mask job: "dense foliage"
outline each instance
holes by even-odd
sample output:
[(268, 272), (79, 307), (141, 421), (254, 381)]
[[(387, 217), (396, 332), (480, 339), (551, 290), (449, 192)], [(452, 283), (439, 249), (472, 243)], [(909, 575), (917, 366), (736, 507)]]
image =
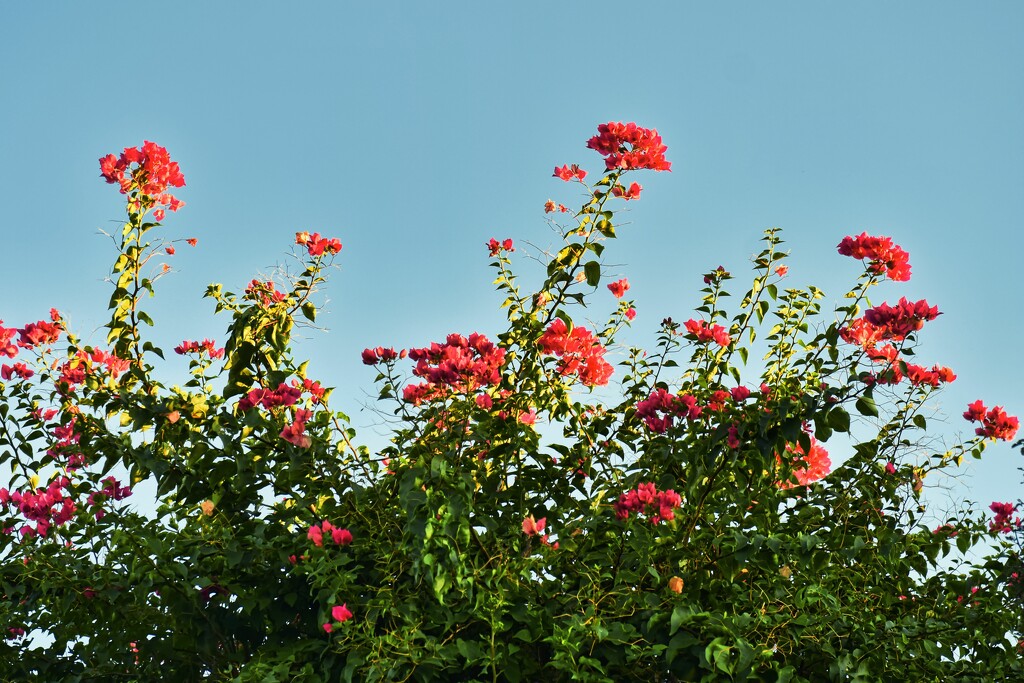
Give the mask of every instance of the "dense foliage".
[[(843, 238), (838, 253), (864, 262), (852, 290), (823, 315), (823, 291), (791, 285), (779, 230), (767, 230), (746, 293), (732, 298), (733, 276), (721, 267), (707, 273), (694, 319), (662, 322), (654, 350), (608, 351), (637, 314), (625, 278), (608, 283), (603, 254), (616, 235), (615, 206), (641, 198), (642, 185), (623, 181), (629, 172), (671, 170), (655, 130), (609, 122), (587, 144), (605, 159), (605, 172), (591, 185), (579, 165), (556, 167), (554, 175), (584, 190), (588, 199), (576, 213), (550, 200), (544, 210), (563, 235), (540, 284), (522, 286), (512, 271), (512, 239), (488, 242), (509, 327), (496, 336), (454, 334), (418, 349), (368, 348), (362, 360), (377, 369), (381, 403), (399, 421), (388, 446), (378, 453), (359, 446), (345, 415), (329, 406), (330, 394), (292, 354), (292, 327), (317, 316), (317, 294), (342, 243), (313, 233), (296, 235), (305, 270), (295, 278), (252, 282), (239, 294), (211, 284), (206, 295), (230, 321), (224, 341), (185, 341), (174, 350), (190, 358), (191, 375), (168, 387), (162, 351), (147, 340), (145, 302), (160, 271), (153, 258), (197, 241), (162, 237), (165, 212), (184, 205), (167, 190), (184, 186), (183, 174), (164, 149), (150, 142), (101, 159), (102, 176), (121, 190), (128, 210), (112, 272), (108, 350), (82, 344), (55, 310), (47, 320), (0, 330), (3, 381), (0, 385), (0, 460), (10, 471), (0, 494), (0, 621), (9, 636), (0, 645), (3, 680), (231, 681), (621, 681), (987, 681), (1024, 679), (1017, 644), (1023, 630), (1019, 518), (1012, 503), (993, 503), (991, 519), (968, 510), (929, 509), (926, 478), (980, 456), (989, 440), (1014, 438), (1018, 420), (978, 400), (963, 415), (978, 425), (974, 437), (938, 453), (923, 445), (926, 400), (956, 377), (949, 368), (914, 364), (918, 334), (940, 311), (925, 301), (871, 305), (871, 287), (910, 279), (909, 255), (889, 238), (864, 234)], [(132, 490), (144, 481), (156, 484), (156, 504), (133, 506)], [(584, 302), (611, 312), (605, 324), (583, 323)], [(823, 444), (831, 440), (853, 455), (835, 464)]]

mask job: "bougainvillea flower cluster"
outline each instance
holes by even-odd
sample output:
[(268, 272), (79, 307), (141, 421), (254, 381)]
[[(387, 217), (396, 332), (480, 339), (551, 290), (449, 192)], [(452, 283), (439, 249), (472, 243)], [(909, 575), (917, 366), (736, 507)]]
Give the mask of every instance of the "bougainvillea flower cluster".
[(658, 491), (653, 482), (641, 483), (637, 488), (626, 492), (619, 497), (614, 506), (616, 516), (621, 520), (626, 520), (633, 514), (644, 514), (653, 525), (665, 520), (674, 520), (674, 508), (681, 506), (681, 497), (673, 490)]
[[(109, 476), (103, 479), (104, 487), (100, 490), (89, 494), (87, 501), (88, 507), (101, 506), (104, 501), (120, 501), (132, 495), (132, 491), (130, 487), (126, 486), (121, 486), (119, 480), (111, 476)], [(105, 511), (100, 507), (95, 512), (96, 519), (100, 519), (105, 515)]]
[(714, 342), (722, 347), (727, 347), (731, 342), (731, 338), (727, 330), (722, 325), (709, 325), (706, 321), (700, 320), (690, 319), (683, 324), (688, 333), (696, 336), (697, 340), (702, 343)]
[(1022, 527), (1022, 521), (1020, 517), (1014, 517), (1014, 513), (1017, 511), (1017, 506), (1007, 502), (1002, 503), (998, 502), (992, 502), (989, 509), (995, 514), (994, 518), (990, 523), (990, 531), (993, 533), (1009, 533)]
[(505, 350), (497, 347), (484, 335), (473, 333), (468, 338), (457, 334), (450, 334), (443, 345), (435, 342), (428, 347), (408, 349), (408, 357), (417, 362), (412, 374), (427, 381), (421, 384), (406, 386), (403, 392), (404, 399), (416, 405), (447, 395), (451, 392), (471, 392), (481, 387), (497, 384), (500, 380), (500, 371), (505, 359)]
[(557, 212), (566, 213), (569, 211), (567, 207), (561, 204), (556, 204), (553, 200), (548, 200), (544, 206), (544, 212), (547, 213)]
[[(102, 175), (109, 184), (119, 184), (122, 195), (137, 192), (142, 196), (137, 199), (139, 208), (148, 209), (156, 205), (163, 205), (175, 212), (185, 204), (167, 192), (168, 187), (184, 187), (185, 181), (177, 162), (172, 161), (166, 149), (150, 141), (145, 141), (140, 148), (126, 147), (119, 157), (109, 154), (99, 160)], [(162, 221), (162, 213), (156, 219)]]
[(46, 537), (51, 526), (62, 526), (72, 518), (77, 508), (72, 498), (64, 493), (71, 483), (67, 476), (58, 476), (45, 488), (39, 488), (25, 492), (17, 491), (12, 492), (5, 488), (0, 488), (0, 505), (6, 510), (12, 503), (28, 522), (34, 522), (36, 526), (24, 525), (18, 530), (23, 537), (31, 538), (37, 535)]
[(663, 388), (656, 388), (647, 399), (638, 403), (637, 408), (637, 416), (644, 421), (650, 431), (660, 434), (665, 432), (674, 425), (674, 417), (684, 417), (691, 420), (697, 419), (702, 415), (703, 409), (698, 405), (695, 397), (688, 394), (672, 394)]
[(173, 349), (177, 354), (182, 355), (191, 353), (195, 353), (199, 355), (206, 354), (212, 359), (218, 359), (223, 357), (225, 352), (225, 348), (217, 348), (215, 342), (209, 339), (205, 339), (201, 342), (186, 340)]
[(909, 263), (909, 254), (899, 246), (894, 244), (891, 238), (882, 236), (875, 237), (863, 233), (858, 236), (848, 236), (843, 239), (838, 246), (839, 254), (862, 260), (868, 259), (867, 269), (876, 274), (883, 275), (894, 281), (909, 281), (911, 274), (911, 267)]
[(330, 633), (333, 631), (336, 626), (351, 619), (353, 617), (353, 613), (347, 608), (347, 602), (340, 605), (332, 606), (331, 615), (333, 622), (327, 622), (322, 625), (325, 632)]
[(23, 379), (29, 379), (36, 373), (21, 362), (10, 365), (6, 364), (0, 365), (0, 378), (6, 381), (16, 376)]
[(627, 189), (622, 186), (617, 184), (612, 188), (611, 192), (613, 196), (621, 198), (627, 201), (639, 199), (643, 187), (638, 183), (634, 182)]
[(489, 256), (493, 257), (499, 255), (502, 251), (509, 252), (515, 252), (513, 239), (506, 239), (500, 242), (496, 238), (491, 238), (486, 245), (489, 251)]
[(563, 375), (575, 374), (585, 386), (603, 386), (607, 384), (613, 372), (613, 368), (603, 357), (606, 351), (594, 334), (585, 328), (577, 326), (570, 331), (566, 323), (561, 319), (556, 319), (548, 327), (537, 343), (543, 353), (558, 355), (558, 372)]
[(896, 306), (883, 303), (866, 311), (863, 317), (864, 321), (880, 331), (881, 338), (896, 341), (902, 341), (908, 335), (921, 329), (925, 322), (933, 320), (941, 314), (936, 306), (929, 306), (926, 300), (920, 300), (912, 303), (902, 296)]
[(310, 526), (307, 532), (307, 538), (312, 541), (315, 546), (323, 547), (325, 534), (329, 537), (335, 545), (342, 546), (350, 545), (353, 541), (353, 536), (348, 529), (341, 528), (334, 526), (329, 520), (325, 520), (320, 523), (316, 524)]
[[(798, 444), (787, 444), (787, 453), (792, 457), (793, 475), (799, 484), (805, 486), (824, 478), (831, 470), (831, 462), (828, 452), (817, 440), (812, 437), (810, 450), (808, 454), (804, 453), (803, 447)], [(780, 488), (789, 488), (794, 485), (789, 481), (779, 481)]]
[(988, 410), (980, 399), (968, 405), (968, 409), (963, 415), (966, 420), (973, 422), (981, 422), (981, 426), (976, 429), (976, 434), (985, 438), (1000, 439), (1007, 441), (1013, 440), (1019, 428), (1019, 421), (1017, 417), (1008, 415), (1000, 405)]
[(404, 359), (408, 353), (404, 350), (397, 352), (392, 348), (379, 346), (375, 348), (368, 348), (363, 350), (361, 355), (363, 364), (372, 366), (382, 362), (388, 363), (393, 361), (400, 357)]
[(570, 165), (564, 165), (561, 167), (555, 167), (553, 175), (567, 182), (575, 179), (582, 182), (588, 173), (575, 164)]
[(671, 163), (666, 160), (664, 154), (668, 149), (655, 129), (642, 128), (634, 123), (609, 122), (598, 126), (598, 134), (587, 141), (587, 147), (596, 151), (605, 156), (606, 169), (638, 170), (647, 169), (658, 171), (671, 171)]
[[(32, 348), (42, 345), (55, 343), (64, 329), (59, 313), (54, 309), (50, 309), (51, 321), (41, 320), (27, 325), (17, 331), (19, 335), (17, 346), (23, 348)], [(15, 357), (8, 352), (9, 357)]]
[(282, 302), (287, 297), (284, 293), (277, 290), (273, 281), (261, 281), (254, 278), (246, 288), (244, 294), (244, 298), (255, 302), (264, 307), (269, 307), (276, 303)]
[(296, 235), (296, 245), (307, 246), (307, 250), (310, 256), (320, 256), (326, 253), (331, 255), (339, 253), (342, 249), (342, 245), (339, 239), (321, 237), (320, 233), (298, 232)]
[(610, 283), (607, 287), (616, 298), (622, 298), (630, 288), (630, 284), (627, 279), (620, 279), (620, 280)]

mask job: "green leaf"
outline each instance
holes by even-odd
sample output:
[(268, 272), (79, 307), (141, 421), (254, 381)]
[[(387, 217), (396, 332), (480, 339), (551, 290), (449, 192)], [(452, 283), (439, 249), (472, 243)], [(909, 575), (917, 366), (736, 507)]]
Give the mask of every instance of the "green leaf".
[(860, 396), (854, 405), (860, 414), (867, 416), (877, 417), (879, 413), (877, 406), (873, 399), (868, 396)]
[(585, 264), (584, 269), (587, 283), (593, 287), (597, 287), (600, 282), (601, 276), (601, 270), (599, 262), (595, 261), (590, 261)]
[(846, 433), (850, 431), (851, 419), (849, 413), (841, 407), (837, 406), (828, 412), (827, 421), (830, 427), (835, 431), (842, 433)]
[(912, 417), (913, 424), (923, 430), (927, 430), (927, 424), (926, 419), (922, 414), (917, 414)]

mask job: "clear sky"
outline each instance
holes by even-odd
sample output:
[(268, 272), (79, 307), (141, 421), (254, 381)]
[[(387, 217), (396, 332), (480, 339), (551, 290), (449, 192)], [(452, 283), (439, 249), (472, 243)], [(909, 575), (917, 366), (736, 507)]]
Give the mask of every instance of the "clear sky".
[[(674, 171), (633, 176), (646, 187), (606, 260), (631, 281), (640, 314), (628, 342), (646, 342), (663, 316), (687, 319), (698, 300), (699, 274), (720, 264), (740, 276), (766, 227), (781, 226), (792, 253), (790, 278), (839, 296), (858, 273), (859, 264), (835, 254), (841, 237), (862, 232), (890, 235), (912, 254), (913, 280), (876, 293), (874, 301), (926, 298), (944, 312), (922, 335), (921, 363), (950, 365), (960, 376), (938, 401), (949, 414), (946, 435), (969, 427), (958, 415), (977, 397), (1023, 415), (1024, 175), (1024, 4), (1017, 2), (726, 2), (304, 3), (179, 1), (174, 3), (4, 3), (0, 9), (0, 223), (6, 289), (0, 319), (21, 326), (57, 306), (88, 339), (100, 344), (109, 288), (103, 281), (113, 251), (97, 230), (119, 224), (122, 198), (99, 178), (98, 157), (149, 139), (166, 146), (183, 169), (188, 186), (176, 194), (189, 205), (166, 221), (167, 238), (198, 237), (197, 249), (179, 248), (152, 308), (167, 351), (183, 338), (223, 338), (226, 324), (200, 296), (211, 281), (238, 292), (254, 275), (282, 262), (299, 229), (340, 237), (345, 246), (331, 284), (327, 334), (310, 334), (297, 351), (312, 358), (311, 374), (338, 388), (332, 403), (363, 426), (379, 421), (368, 405), (374, 373), (358, 361), (366, 345), (419, 346), (452, 332), (497, 334), (502, 320), (483, 243), (492, 236), (545, 247), (555, 240), (541, 210), (546, 199), (578, 206), (579, 190), (550, 176), (555, 164), (579, 163), (596, 174), (604, 165), (585, 145), (598, 123), (621, 120), (659, 129)], [(967, 495), (984, 503), (1020, 497), (1019, 455), (1001, 443), (974, 467)]]

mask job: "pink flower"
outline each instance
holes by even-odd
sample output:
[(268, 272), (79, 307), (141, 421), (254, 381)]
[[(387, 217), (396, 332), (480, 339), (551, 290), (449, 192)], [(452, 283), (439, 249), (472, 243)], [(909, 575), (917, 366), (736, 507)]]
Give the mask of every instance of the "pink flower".
[(603, 358), (606, 350), (595, 335), (584, 327), (575, 327), (570, 331), (564, 321), (560, 317), (551, 323), (538, 342), (541, 351), (546, 354), (554, 354), (559, 357), (558, 370), (561, 375), (576, 374), (585, 386), (603, 386), (607, 384), (613, 372), (612, 366)]
[(729, 346), (732, 340), (726, 329), (719, 325), (710, 325), (704, 321), (690, 319), (683, 324), (688, 333), (696, 336), (698, 342), (706, 343), (713, 341), (720, 346), (724, 347)]
[(863, 233), (857, 237), (849, 236), (845, 237), (838, 246), (838, 252), (842, 255), (850, 256), (857, 259), (868, 259), (867, 269), (875, 274), (884, 275), (893, 281), (906, 281), (910, 280), (911, 270), (908, 253), (893, 243), (890, 237), (874, 237)]
[(529, 412), (524, 412), (520, 413), (518, 420), (521, 424), (528, 425), (535, 425), (537, 416), (536, 409), (537, 408), (531, 407)]
[(730, 390), (730, 394), (735, 402), (740, 403), (744, 401), (749, 397), (751, 392), (747, 387), (740, 385)]
[(331, 533), (333, 542), (337, 545), (342, 546), (349, 546), (353, 541), (353, 536), (349, 530), (347, 529), (332, 528)]
[(627, 201), (630, 200), (639, 199), (642, 188), (640, 184), (633, 182), (627, 190), (620, 185), (616, 184), (612, 189), (611, 192), (613, 196), (622, 198)]
[(627, 279), (621, 279), (608, 285), (608, 288), (616, 298), (622, 298), (626, 291), (630, 290), (630, 285)]
[(318, 525), (312, 525), (307, 532), (307, 538), (313, 542), (315, 546), (322, 547), (323, 545), (323, 533), (321, 527)]
[(891, 461), (886, 463), (885, 469), (887, 474), (891, 475), (895, 474), (897, 470), (895, 464)]
[(546, 525), (546, 517), (539, 520), (535, 520), (532, 514), (525, 518), (522, 524), (522, 532), (528, 536), (534, 536), (542, 533)]
[(630, 307), (625, 313), (625, 317), (630, 321), (635, 319), (637, 313), (635, 308)]
[(785, 276), (788, 272), (789, 268), (785, 265), (780, 265), (776, 267), (774, 272), (781, 277)]
[[(828, 452), (812, 437), (810, 450), (809, 454), (805, 454), (802, 447), (798, 444), (788, 445), (787, 450), (793, 459), (793, 475), (800, 485), (807, 485), (821, 479), (831, 471), (831, 463)], [(792, 487), (791, 482), (779, 482), (779, 486), (784, 489)]]
[(671, 163), (666, 160), (664, 154), (667, 150), (656, 130), (639, 127), (634, 123), (625, 124), (614, 122), (598, 125), (598, 134), (588, 140), (587, 146), (605, 156), (606, 170), (620, 169), (624, 170), (647, 169), (658, 171), (671, 171)]
[(499, 255), (502, 251), (509, 252), (514, 252), (514, 242), (510, 239), (506, 239), (501, 242), (494, 238), (491, 238), (486, 245), (489, 250), (489, 256), (493, 257)]
[(564, 165), (561, 167), (555, 167), (553, 175), (567, 182), (576, 179), (582, 182), (587, 174), (587, 172), (581, 169), (575, 164), (571, 165)]
[(335, 622), (342, 623), (352, 618), (353, 616), (352, 612), (347, 607), (347, 603), (341, 604), (343, 605), (333, 607), (331, 614)]

